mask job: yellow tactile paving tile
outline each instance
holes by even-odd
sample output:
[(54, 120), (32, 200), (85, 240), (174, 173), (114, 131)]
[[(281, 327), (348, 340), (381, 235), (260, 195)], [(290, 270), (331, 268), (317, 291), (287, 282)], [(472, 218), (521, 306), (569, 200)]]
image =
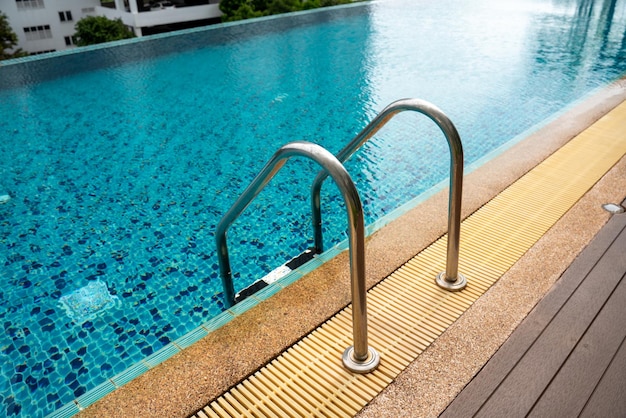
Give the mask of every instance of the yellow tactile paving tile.
[(450, 293), (438, 288), (434, 282), (435, 275), (445, 268), (446, 237), (442, 237), (368, 292), (369, 344), (382, 355), (378, 370), (365, 375), (352, 374), (343, 367), (340, 354), (352, 341), (351, 311), (349, 306), (253, 375), (196, 413), (196, 418), (235, 416), (329, 416), (344, 417), (353, 416), (385, 387), (497, 280), (588, 190), (626, 153), (626, 103), (625, 101), (576, 137), (464, 221), (462, 225), (459, 269), (468, 279), (468, 287), (460, 292)]

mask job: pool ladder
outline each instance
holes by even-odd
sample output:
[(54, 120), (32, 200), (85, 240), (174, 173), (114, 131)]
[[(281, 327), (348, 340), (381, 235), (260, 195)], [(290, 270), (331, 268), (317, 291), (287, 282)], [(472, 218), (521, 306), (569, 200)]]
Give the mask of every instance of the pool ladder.
[[(458, 272), (458, 262), (460, 235), (460, 224), (463, 172), (463, 149), (459, 134), (452, 122), (439, 108), (426, 101), (418, 99), (401, 99), (390, 104), (363, 129), (358, 135), (337, 154), (337, 159), (342, 162), (346, 161), (365, 143), (398, 113), (405, 111), (412, 111), (420, 113), (431, 119), (442, 131), (448, 143), (451, 159), (450, 174), (447, 255), (446, 270), (437, 275), (436, 281), (439, 286), (447, 290), (456, 291), (462, 290), (467, 284), (466, 278)], [(315, 252), (320, 254), (323, 250), (322, 225), (320, 195), (322, 183), (329, 176), (326, 172), (320, 171), (315, 178), (311, 189), (312, 205), (312, 215), (315, 238)]]
[(452, 291), (462, 290), (467, 284), (466, 278), (458, 272), (458, 264), (463, 166), (463, 149), (457, 130), (447, 116), (434, 105), (420, 99), (403, 99), (390, 104), (335, 156), (320, 146), (309, 142), (297, 141), (285, 145), (278, 150), (219, 222), (216, 229), (216, 240), (221, 279), (223, 284), (225, 304), (229, 308), (236, 303), (226, 236), (228, 228), (262, 190), (289, 159), (295, 156), (302, 156), (313, 160), (324, 168), (316, 176), (311, 189), (313, 222), (315, 237), (315, 253), (323, 252), (322, 225), (320, 198), (321, 186), (328, 176), (332, 177), (340, 190), (347, 208), (353, 327), (353, 345), (345, 350), (342, 358), (344, 366), (355, 373), (367, 373), (375, 370), (381, 359), (376, 350), (368, 346), (365, 268), (365, 247), (364, 218), (361, 201), (357, 190), (343, 163), (351, 156), (395, 115), (403, 111), (415, 111), (428, 117), (440, 128), (447, 140), (451, 156), (448, 222), (448, 236), (446, 270), (436, 276), (436, 282), (440, 287)]

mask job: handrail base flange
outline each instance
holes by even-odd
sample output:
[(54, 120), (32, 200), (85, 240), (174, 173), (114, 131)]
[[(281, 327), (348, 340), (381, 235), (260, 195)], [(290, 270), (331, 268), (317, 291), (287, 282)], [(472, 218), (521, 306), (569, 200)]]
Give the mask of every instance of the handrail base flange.
[(456, 280), (452, 281), (448, 280), (445, 270), (437, 275), (436, 280), (437, 285), (443, 289), (450, 291), (460, 291), (466, 287), (467, 283), (466, 277), (459, 273), (458, 272)]
[(350, 345), (344, 352), (342, 358), (343, 363), (345, 367), (353, 373), (364, 374), (374, 371), (379, 365), (380, 361), (380, 356), (376, 350), (371, 347), (368, 347), (368, 358), (364, 361), (359, 361), (354, 358), (354, 347)]

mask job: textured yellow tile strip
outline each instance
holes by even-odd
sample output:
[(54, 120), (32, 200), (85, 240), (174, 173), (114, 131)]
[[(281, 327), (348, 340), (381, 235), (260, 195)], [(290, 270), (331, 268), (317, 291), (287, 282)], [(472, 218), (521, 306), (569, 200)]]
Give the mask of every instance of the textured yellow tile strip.
[(382, 390), (524, 254), (550, 227), (626, 153), (626, 102), (624, 102), (523, 177), (463, 222), (461, 237), (460, 271), (468, 277), (468, 287), (461, 292), (451, 294), (435, 286), (434, 277), (445, 268), (446, 236), (442, 237), (388, 277), (368, 293), (369, 344), (381, 353), (381, 364), (375, 372), (365, 375), (352, 374), (342, 367), (341, 357), (343, 350), (351, 344), (351, 311), (348, 307), (290, 348), (269, 364), (212, 403), (196, 413), (195, 417), (267, 416), (271, 417), (328, 416), (346, 417), (353, 416)]

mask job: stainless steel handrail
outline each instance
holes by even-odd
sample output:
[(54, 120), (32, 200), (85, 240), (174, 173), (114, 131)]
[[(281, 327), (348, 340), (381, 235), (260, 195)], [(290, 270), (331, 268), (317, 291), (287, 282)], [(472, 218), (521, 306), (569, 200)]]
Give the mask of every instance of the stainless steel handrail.
[[(463, 170), (463, 149), (459, 134), (450, 119), (438, 108), (429, 102), (418, 99), (402, 99), (390, 104), (363, 129), (357, 136), (336, 155), (337, 159), (343, 163), (348, 159), (395, 115), (403, 111), (415, 111), (428, 117), (440, 128), (447, 140), (451, 156), (448, 222), (448, 233), (446, 270), (436, 276), (436, 281), (439, 286), (448, 290), (457, 291), (462, 290), (467, 284), (466, 278), (458, 272), (458, 264), (460, 233), (460, 224)], [(329, 176), (326, 172), (320, 171), (314, 180), (311, 191), (312, 195), (312, 218), (313, 222), (315, 251), (320, 254), (323, 250), (322, 221), (320, 195), (322, 183)]]
[(350, 370), (357, 373), (366, 373), (376, 369), (380, 360), (379, 354), (372, 348), (368, 347), (365, 269), (365, 250), (364, 219), (360, 197), (351, 177), (337, 158), (321, 146), (308, 142), (298, 141), (287, 144), (278, 150), (219, 222), (216, 231), (216, 240), (221, 279), (223, 283), (225, 301), (228, 308), (234, 305), (235, 296), (229, 259), (226, 235), (228, 228), (262, 190), (289, 159), (294, 156), (303, 156), (312, 159), (322, 166), (327, 174), (333, 178), (342, 193), (347, 209), (349, 229), (349, 246), (352, 304), (353, 334), (353, 345), (345, 350), (342, 363)]

